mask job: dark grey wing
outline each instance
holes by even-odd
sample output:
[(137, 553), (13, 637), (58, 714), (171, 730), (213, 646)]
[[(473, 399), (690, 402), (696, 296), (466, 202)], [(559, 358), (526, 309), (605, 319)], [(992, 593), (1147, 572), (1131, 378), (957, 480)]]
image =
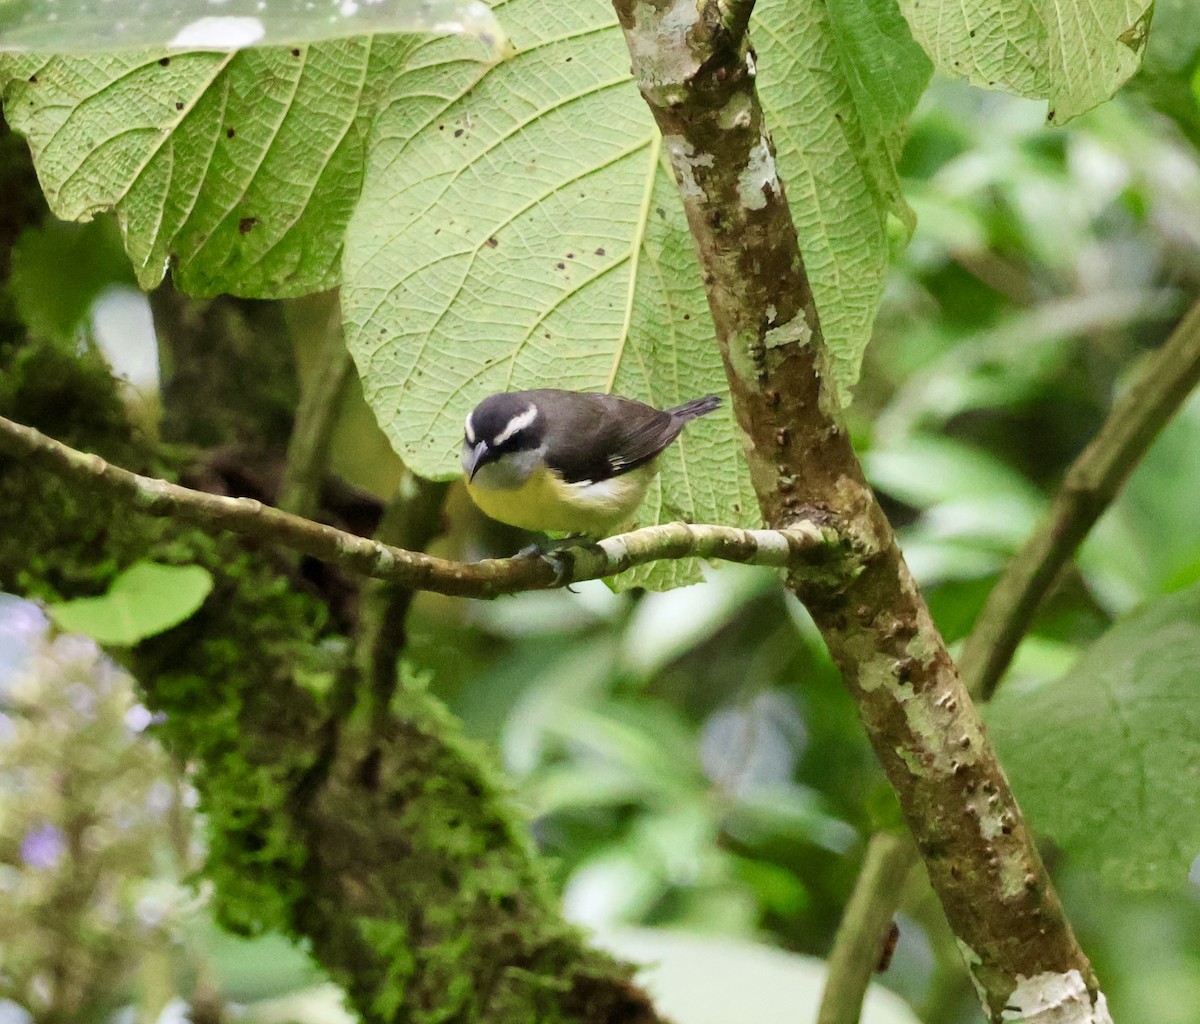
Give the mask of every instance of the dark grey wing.
[(677, 438), (687, 420), (633, 400), (610, 395), (573, 393), (571, 398), (556, 403), (556, 414), (552, 429), (553, 436), (546, 436), (547, 464), (569, 482), (595, 481), (612, 477), (632, 470), (652, 460)]

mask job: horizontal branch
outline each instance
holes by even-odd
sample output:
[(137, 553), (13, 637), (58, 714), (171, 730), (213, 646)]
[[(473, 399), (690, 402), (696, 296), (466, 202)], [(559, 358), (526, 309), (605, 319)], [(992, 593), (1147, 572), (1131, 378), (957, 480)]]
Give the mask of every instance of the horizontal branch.
[(695, 557), (785, 568), (802, 576), (852, 578), (860, 564), (860, 553), (831, 526), (800, 520), (783, 530), (748, 530), (723, 526), (670, 523), (643, 528), (594, 543), (584, 542), (526, 556), (461, 563), (395, 547), (278, 510), (254, 499), (227, 497), (194, 490), (111, 465), (98, 456), (73, 449), (31, 428), (0, 417), (0, 450), (32, 460), (58, 476), (110, 494), (144, 515), (176, 518), (209, 531), (229, 531), (282, 545), (355, 573), (445, 595), (481, 598), (538, 589), (550, 589), (610, 576), (653, 561)]

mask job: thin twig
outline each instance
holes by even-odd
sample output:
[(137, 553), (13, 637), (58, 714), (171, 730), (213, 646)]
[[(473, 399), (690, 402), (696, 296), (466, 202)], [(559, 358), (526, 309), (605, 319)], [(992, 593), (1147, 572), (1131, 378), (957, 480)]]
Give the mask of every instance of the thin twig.
[(1010, 563), (990, 595), (958, 660), (962, 677), (973, 697), (989, 700), (1048, 589), (1096, 521), (1113, 500), (1155, 438), (1200, 381), (1200, 301), (1193, 306), (1155, 355), (1139, 381), (1117, 402), (1095, 437), (1073, 463), (1052, 501), (1049, 514)]
[[(407, 643), (407, 615), (417, 591), (397, 583), (374, 579), (366, 582), (362, 589), (359, 621), (355, 641), (359, 696), (363, 719), (374, 732), (388, 714), (398, 677), (398, 661)], [(442, 509), (448, 488), (447, 483), (425, 480), (407, 469), (375, 535), (376, 540), (409, 550), (422, 551), (443, 531)]]
[[(1194, 305), (1154, 356), (1141, 378), (1113, 408), (1093, 440), (1069, 468), (1051, 506), (1050, 514), (1011, 562), (976, 622), (958, 662), (964, 682), (979, 701), (989, 700), (1046, 591), (1156, 437), (1200, 380), (1200, 305)], [(886, 863), (875, 862), (869, 853), (883, 833), (873, 837), (833, 945), (818, 1024), (856, 1024), (870, 973), (855, 959), (878, 947), (899, 905), (900, 890), (890, 879), (909, 870), (916, 857), (911, 844), (891, 843), (881, 857)], [(865, 903), (877, 908), (871, 917), (854, 910)]]
[(461, 563), (398, 548), (292, 515), (248, 498), (231, 498), (193, 490), (113, 466), (95, 455), (77, 451), (29, 427), (0, 417), (0, 450), (31, 459), (61, 477), (108, 493), (142, 514), (159, 517), (173, 517), (213, 532), (226, 530), (276, 543), (363, 575), (452, 596), (485, 598), (521, 591), (552, 588), (613, 575), (652, 561), (696, 557), (788, 568), (803, 577), (807, 568), (820, 578), (853, 577), (861, 554), (831, 527), (798, 519), (786, 530), (748, 530), (714, 525), (660, 524), (595, 542), (564, 547), (549, 554)]
[(330, 447), (345, 387), (351, 371), (351, 358), (343, 340), (339, 304), (332, 302), (327, 325), (321, 337), (315, 365), (311, 368), (298, 405), (287, 453), (286, 466), (277, 503), (279, 508), (302, 517), (311, 517), (317, 510), (328, 464)]
[(890, 927), (908, 873), (918, 860), (916, 850), (910, 840), (892, 833), (878, 832), (871, 836), (854, 890), (845, 908), (828, 964), (828, 972), (817, 1024), (845, 1024), (858, 1021), (865, 993), (879, 958), (885, 935)]

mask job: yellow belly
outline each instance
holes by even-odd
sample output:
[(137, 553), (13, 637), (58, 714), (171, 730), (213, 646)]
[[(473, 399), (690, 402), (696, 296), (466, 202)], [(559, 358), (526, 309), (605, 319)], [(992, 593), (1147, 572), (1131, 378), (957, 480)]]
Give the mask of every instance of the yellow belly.
[(541, 466), (521, 487), (513, 489), (490, 489), (479, 486), (478, 481), (467, 483), (468, 492), (479, 508), (491, 518), (529, 531), (575, 533), (596, 537), (606, 536), (633, 518), (656, 472), (655, 464), (651, 463), (608, 480), (585, 485), (565, 483), (558, 475)]

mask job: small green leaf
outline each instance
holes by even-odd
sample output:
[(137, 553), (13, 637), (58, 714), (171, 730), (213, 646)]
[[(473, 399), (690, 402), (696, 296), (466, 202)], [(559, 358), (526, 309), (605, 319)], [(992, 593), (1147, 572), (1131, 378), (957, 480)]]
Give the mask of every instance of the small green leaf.
[(266, 933), (249, 940), (227, 933), (206, 916), (198, 916), (187, 924), (187, 936), (191, 945), (202, 952), (206, 963), (222, 996), (242, 1002), (263, 1000), (298, 991), (323, 981), (325, 976), (308, 955), (292, 941), (277, 933)]
[(101, 643), (128, 646), (178, 625), (196, 612), (212, 589), (213, 581), (209, 572), (201, 566), (176, 566), (140, 561), (123, 572), (114, 580), (107, 594), (99, 597), (78, 599), (48, 606), (47, 612), (59, 627), (66, 631), (84, 633)]
[(0, 4), (0, 50), (37, 50), (56, 53), (95, 53), (103, 50), (166, 47), (228, 51), (260, 43), (294, 43), (375, 33), (418, 32), (463, 33), (486, 39), (493, 45), (503, 44), (503, 33), (489, 7), (478, 0), (359, 0), (271, 0), (269, 5), (261, 0), (21, 0)]
[(1196, 667), (1200, 662), (1200, 585), (1153, 602), (1114, 625), (1063, 678), (1025, 693), (1017, 686), (1004, 690), (988, 709), (987, 720), (1015, 790), (1034, 827), (1060, 844), (1076, 861), (1111, 882), (1134, 888), (1177, 888), (1185, 883), (1190, 865), (1200, 851), (1200, 705), (1196, 700)]
[(1024, 97), (1049, 100), (1049, 120), (1060, 124), (1108, 99), (1138, 69), (1145, 47), (1154, 0), (900, 0), (900, 6), (915, 35), (939, 69), (983, 87), (1002, 89)]

